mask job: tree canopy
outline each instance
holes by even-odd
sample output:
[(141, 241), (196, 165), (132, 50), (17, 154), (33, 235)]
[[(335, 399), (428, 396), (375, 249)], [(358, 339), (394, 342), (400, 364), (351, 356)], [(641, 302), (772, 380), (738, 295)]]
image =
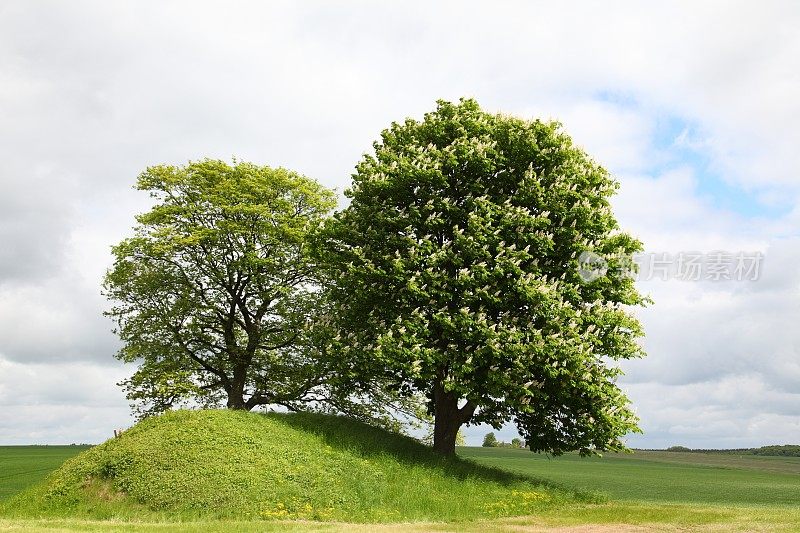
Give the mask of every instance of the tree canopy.
[[(644, 355), (636, 340), (642, 330), (628, 308), (645, 303), (625, 268), (641, 243), (619, 229), (608, 202), (618, 185), (609, 173), (573, 144), (558, 123), (526, 120), (483, 112), (473, 99), (454, 104), (442, 101), (420, 121), (410, 119), (391, 125), (357, 166), (349, 191), (350, 205), (328, 220), (318, 238), (317, 254), (326, 270), (340, 336), (330, 347), (341, 351), (362, 376), (381, 375), (401, 394), (423, 393), (434, 418), (434, 447), (443, 454), (453, 453), (456, 435), (461, 424), (486, 422), (496, 427), (513, 420), (531, 450), (590, 452), (623, 448), (622, 436), (637, 429), (636, 418), (616, 381), (621, 372), (616, 361)], [(579, 257), (585, 251), (603, 257), (609, 268), (591, 280), (580, 276)]]
[(105, 277), (104, 290), (115, 305), (107, 314), (116, 320), (123, 346), (116, 357), (127, 362), (139, 362), (138, 370), (125, 384), (130, 399), (139, 404), (142, 413), (159, 412), (185, 400), (211, 406), (223, 401), (229, 407), (242, 410), (268, 404), (295, 405), (318, 393), (328, 377), (325, 362), (315, 350), (315, 332), (309, 325), (321, 302), (314, 264), (308, 254), (306, 236), (335, 205), (334, 194), (313, 180), (287, 170), (239, 162), (229, 165), (223, 161), (206, 160), (182, 166), (153, 166), (138, 177), (137, 188), (149, 192), (156, 203), (150, 211), (137, 217), (134, 235), (112, 248), (116, 261)]

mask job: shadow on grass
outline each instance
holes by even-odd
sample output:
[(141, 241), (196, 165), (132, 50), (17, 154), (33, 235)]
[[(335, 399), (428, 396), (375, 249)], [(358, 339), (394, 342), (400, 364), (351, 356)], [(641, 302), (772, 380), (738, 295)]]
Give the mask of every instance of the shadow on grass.
[(532, 484), (552, 490), (571, 494), (579, 501), (598, 503), (606, 500), (595, 493), (574, 490), (547, 479), (534, 477), (480, 464), (457, 456), (448, 457), (437, 454), (429, 447), (415, 439), (379, 428), (342, 416), (323, 415), (314, 413), (293, 413), (285, 414), (271, 413), (265, 416), (274, 417), (289, 426), (299, 430), (317, 435), (328, 445), (334, 448), (348, 451), (362, 457), (391, 456), (397, 461), (410, 466), (421, 466), (435, 468), (450, 477), (461, 480), (470, 479), (479, 479), (510, 487), (522, 484)]

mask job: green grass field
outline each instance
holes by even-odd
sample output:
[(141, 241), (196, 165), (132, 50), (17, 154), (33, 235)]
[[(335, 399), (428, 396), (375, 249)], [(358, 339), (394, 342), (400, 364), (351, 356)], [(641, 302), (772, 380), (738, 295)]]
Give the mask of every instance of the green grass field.
[(88, 446), (67, 445), (69, 446), (0, 446), (0, 502), (45, 478), (45, 476), (58, 467), (68, 459), (87, 449)]
[(800, 458), (786, 457), (737, 456), (721, 454), (639, 451), (629, 454), (610, 454), (601, 458), (584, 458), (571, 454), (555, 458), (516, 449), (468, 447), (460, 449), (459, 454), (485, 464), (520, 473), (557, 481), (571, 488), (602, 492), (614, 500), (668, 503), (739, 505), (777, 505), (800, 506)]
[(143, 421), (122, 435), (69, 460), (41, 483), (6, 501), (4, 513), (19, 518), (59, 518), (67, 516), (89, 519), (292, 519), (358, 522), (384, 522), (442, 520), (456, 521), (523, 515), (558, 506), (599, 502), (598, 498), (523, 475), (489, 467), (456, 457), (445, 459), (417, 441), (342, 417), (308, 414), (261, 414), (227, 410), (177, 411)]
[[(54, 478), (41, 481), (61, 463), (86, 448), (71, 446), (0, 447), (0, 531), (227, 531), (544, 531), (553, 527), (596, 532), (657, 530), (670, 531), (800, 531), (800, 458), (647, 451), (585, 459), (571, 454), (557, 458), (506, 448), (459, 448), (459, 455), (482, 466), (459, 461), (442, 463), (410, 440), (386, 438), (386, 434), (334, 418), (263, 416), (243, 413), (223, 414), (221, 419), (205, 417), (180, 420), (183, 425), (155, 425), (99, 448), (73, 461)], [(337, 511), (325, 516), (288, 503), (305, 487), (313, 487), (302, 495), (313, 505), (326, 510), (334, 500)], [(244, 475), (230, 475), (230, 470), (252, 451), (265, 456)], [(245, 449), (219, 461), (219, 446), (232, 440)], [(527, 492), (550, 498), (517, 508), (517, 495)], [(203, 513), (202, 508), (220, 504), (236, 507), (229, 517), (219, 512)], [(107, 477), (76, 485), (72, 481), (105, 468)], [(43, 490), (58, 495), (48, 511), (43, 504)], [(224, 442), (207, 432), (215, 423), (226, 435)], [(203, 464), (196, 472), (186, 473), (184, 459)], [(112, 483), (122, 483), (131, 493), (117, 496)], [(254, 492), (267, 485), (275, 493), (267, 498)], [(249, 508), (268, 512), (246, 519)], [(274, 450), (263, 448), (276, 439), (283, 444)], [(175, 497), (182, 486), (192, 494)], [(260, 432), (269, 432), (269, 439), (254, 438)], [(205, 436), (202, 442), (190, 438), (199, 432)], [(318, 519), (345, 520), (333, 524)], [(250, 508), (249, 499), (261, 502)], [(275, 496), (289, 505), (279, 506)], [(127, 498), (138, 495), (138, 504)], [(259, 432), (249, 431), (254, 423)]]

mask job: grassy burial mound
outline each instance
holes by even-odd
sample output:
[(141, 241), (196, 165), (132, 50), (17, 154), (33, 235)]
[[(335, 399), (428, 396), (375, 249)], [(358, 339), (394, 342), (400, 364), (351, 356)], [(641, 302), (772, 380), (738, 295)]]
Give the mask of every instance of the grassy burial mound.
[(464, 459), (440, 457), (415, 440), (340, 417), (309, 414), (259, 414), (227, 410), (176, 411), (141, 422), (118, 438), (93, 448), (66, 462), (42, 483), (9, 501), (5, 511), (20, 516), (51, 516), (66, 515), (99, 518), (153, 517), (187, 519), (196, 517), (375, 521), (420, 520), (451, 520), (529, 514), (566, 503), (594, 501), (594, 496), (572, 492), (529, 478), (478, 465)]

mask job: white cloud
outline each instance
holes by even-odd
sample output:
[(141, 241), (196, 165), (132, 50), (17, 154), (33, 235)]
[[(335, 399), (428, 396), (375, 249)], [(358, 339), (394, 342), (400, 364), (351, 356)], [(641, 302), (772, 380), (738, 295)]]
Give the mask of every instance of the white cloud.
[(132, 423), (128, 406), (123, 394), (115, 384), (129, 375), (129, 369), (123, 369), (120, 364), (113, 366), (66, 362), (30, 363), (13, 362), (0, 358), (0, 411), (4, 414), (0, 419), (0, 444), (25, 444), (98, 443), (112, 436), (114, 428), (127, 427)]
[(88, 360), (112, 362), (114, 353), (118, 350), (117, 342), (111, 333), (112, 323), (101, 315), (104, 303), (99, 294), (99, 286), (87, 286), (75, 281), (69, 274), (41, 281), (36, 285), (27, 285), (7, 288), (0, 293), (0, 356), (16, 361), (65, 361)]
[[(629, 445), (640, 447), (665, 447), (673, 445), (681, 445), (696, 448), (761, 446), (771, 444), (784, 444), (796, 442), (797, 431), (800, 427), (795, 408), (799, 399), (798, 393), (788, 394), (773, 389), (764, 380), (752, 375), (731, 376), (712, 382), (704, 382), (675, 386), (667, 386), (655, 383), (628, 386), (629, 393), (638, 406), (639, 413), (648, 412), (648, 417), (642, 421), (643, 435), (636, 435), (629, 439)], [(702, 396), (702, 403), (696, 400)]]
[[(297, 169), (343, 190), (359, 157), (389, 122), (430, 111), (436, 98), (476, 97), (488, 109), (561, 120), (580, 145), (619, 177), (623, 187), (614, 202), (619, 220), (653, 251), (764, 250), (764, 278), (753, 284), (654, 282), (642, 286), (657, 302), (642, 313), (650, 357), (629, 364), (627, 380), (648, 433), (635, 442), (688, 443), (706, 425), (709, 445), (739, 442), (758, 437), (800, 441), (799, 419), (788, 409), (798, 385), (798, 337), (793, 331), (798, 319), (797, 237), (800, 232), (800, 151), (798, 68), (800, 8), (790, 2), (730, 5), (726, 3), (532, 5), (527, 3), (352, 4), (348, 9), (321, 4), (239, 2), (233, 5), (199, 2), (109, 4), (100, 2), (32, 3), (19, 1), (0, 6), (0, 358), (0, 427), (8, 441), (96, 440), (125, 408), (114, 385), (119, 367), (111, 356), (117, 346), (101, 313), (100, 280), (110, 261), (108, 246), (122, 238), (148, 200), (130, 188), (137, 174), (150, 164), (229, 156)], [(45, 377), (25, 395), (11, 394), (29, 403), (6, 410), (9, 386), (64, 372), (75, 381), (84, 374), (112, 403), (76, 396), (73, 385)], [(714, 193), (728, 183), (786, 215), (756, 216), (720, 206)], [(747, 386), (754, 407), (747, 410), (729, 393)], [(683, 156), (694, 151), (710, 165), (702, 169)], [(719, 177), (714, 188), (704, 187), (709, 171)], [(665, 141), (665, 123), (680, 126)]]
[(653, 165), (659, 160), (665, 158), (652, 145), (656, 124), (653, 117), (634, 109), (601, 101), (583, 101), (573, 105), (563, 114), (558, 117), (573, 139), (599, 162), (616, 173), (635, 172)]

